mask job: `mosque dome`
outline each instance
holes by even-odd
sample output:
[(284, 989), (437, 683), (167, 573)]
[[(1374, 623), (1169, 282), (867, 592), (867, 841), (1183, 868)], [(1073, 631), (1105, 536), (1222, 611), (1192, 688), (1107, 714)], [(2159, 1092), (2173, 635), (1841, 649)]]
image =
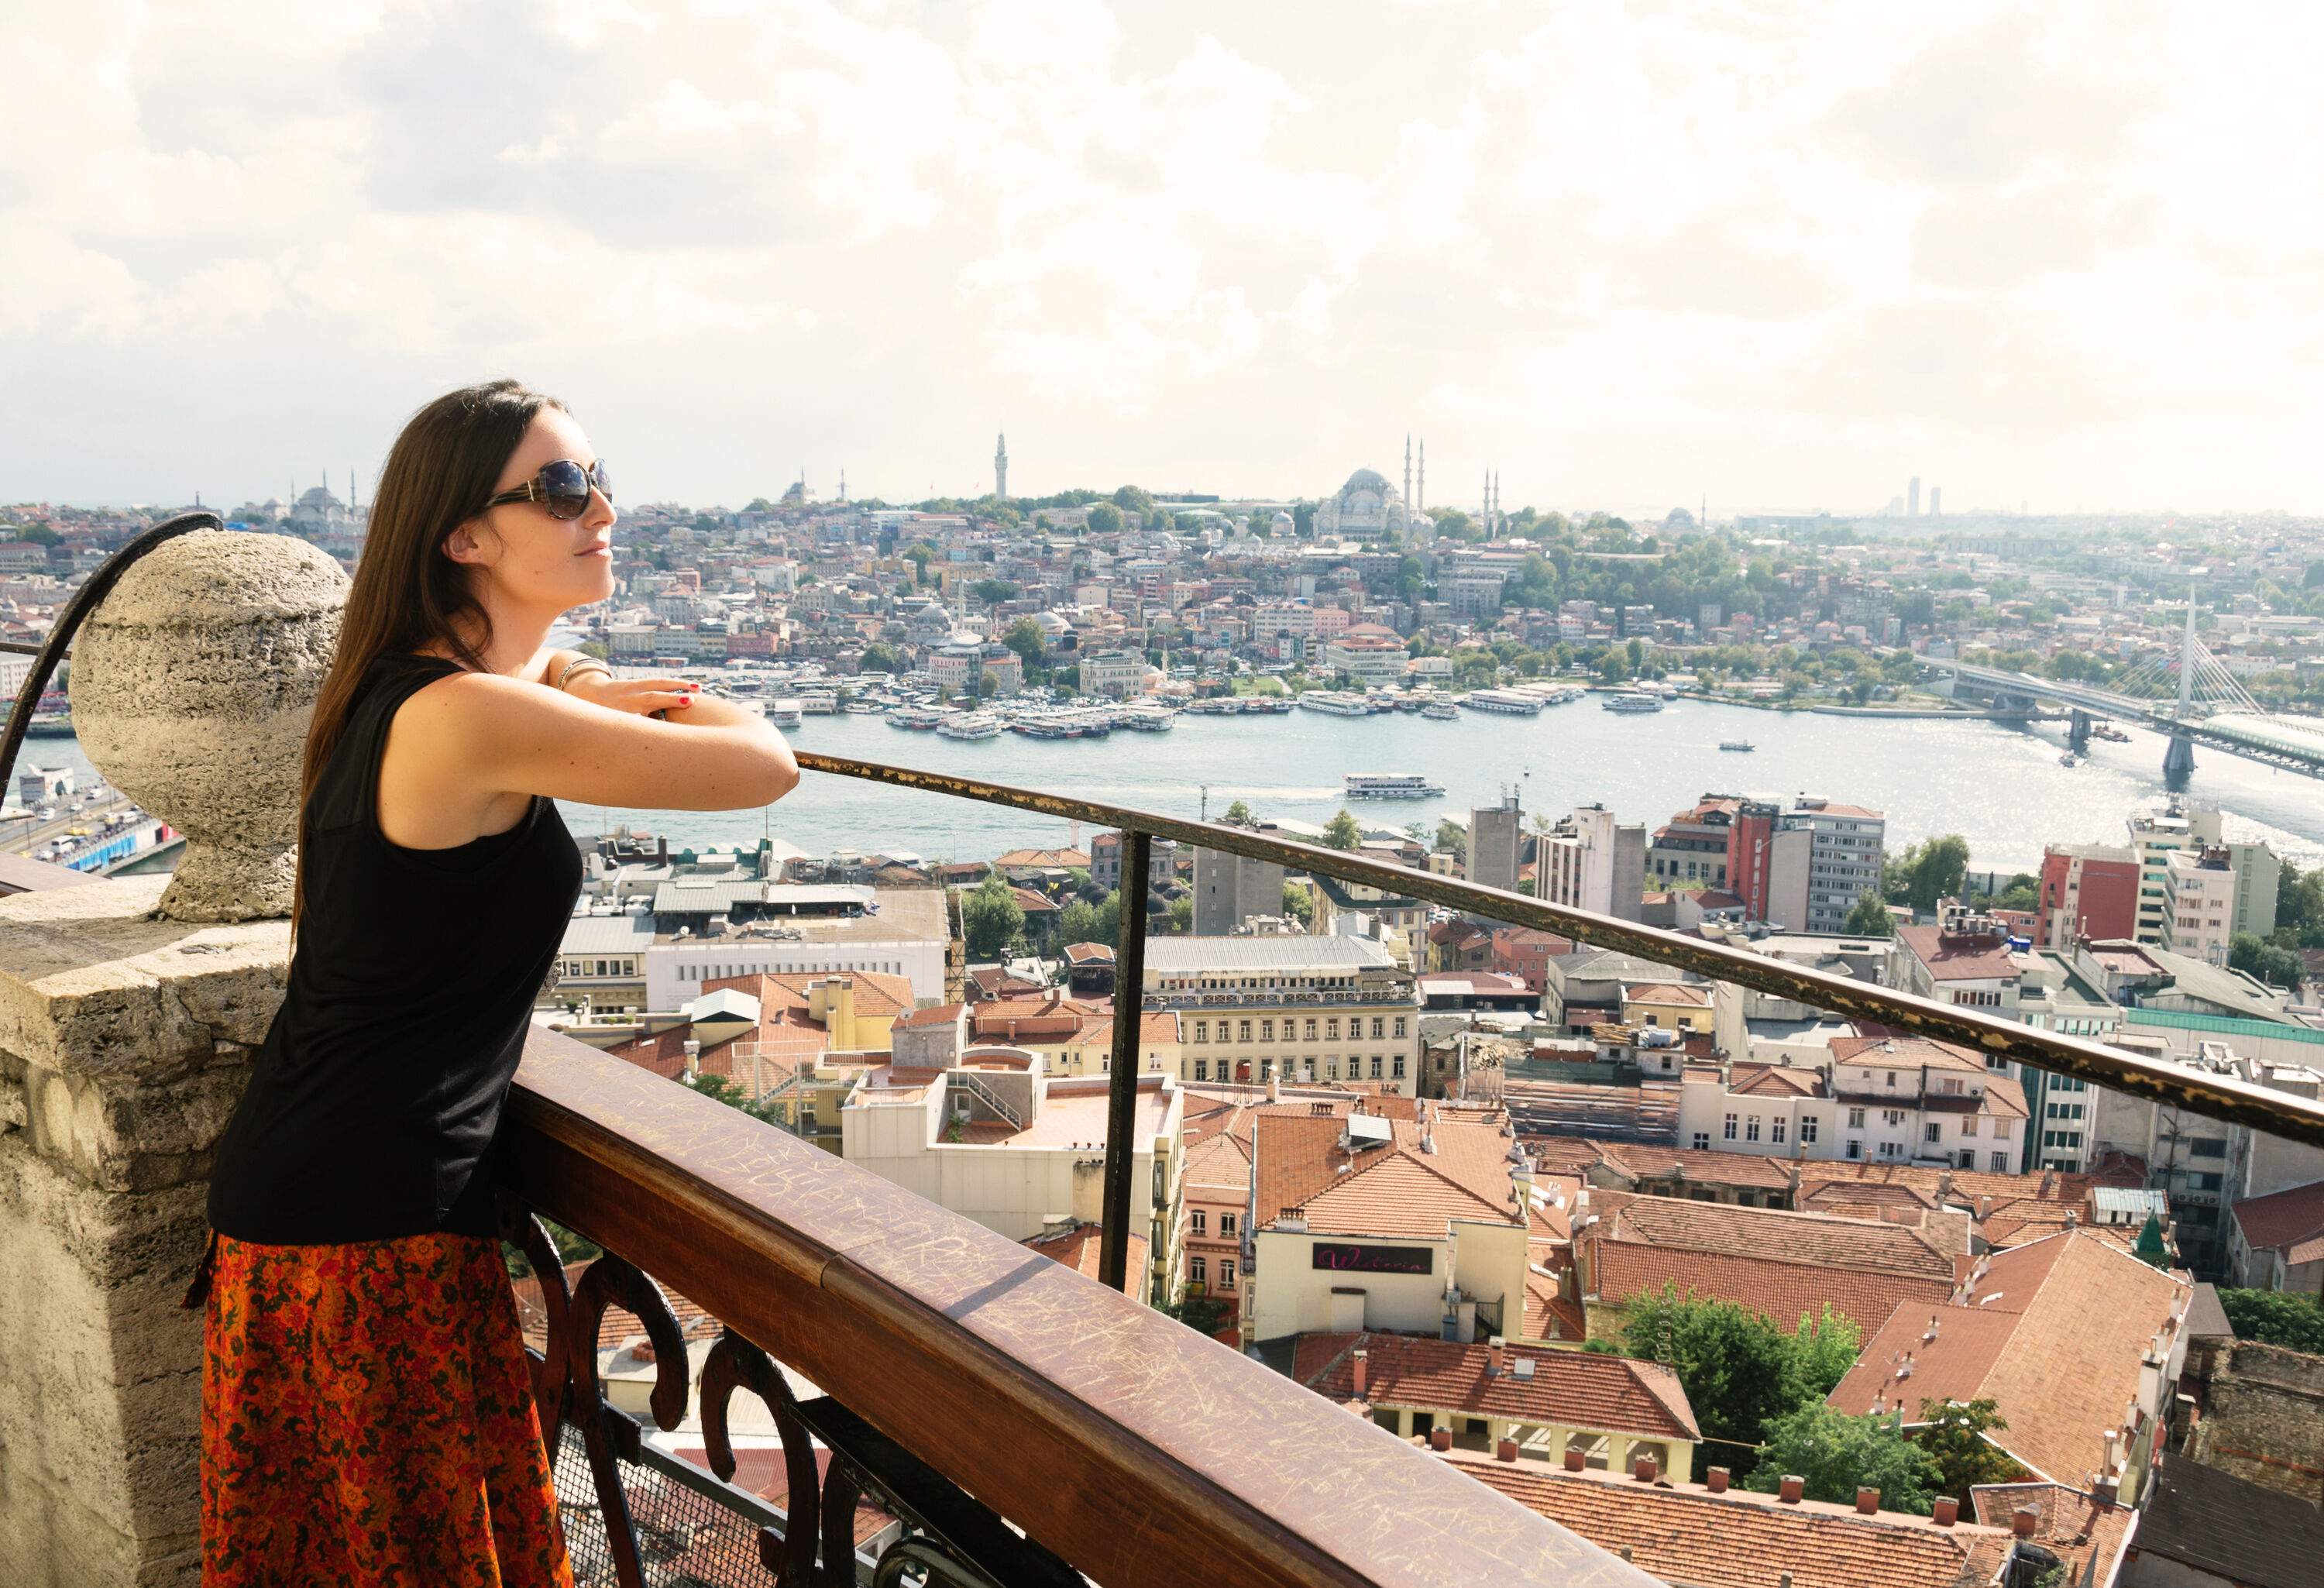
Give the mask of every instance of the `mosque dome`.
[(1377, 472), (1369, 468), (1359, 468), (1348, 478), (1340, 494), (1346, 496), (1365, 489), (1386, 494), (1389, 488), (1389, 483)]

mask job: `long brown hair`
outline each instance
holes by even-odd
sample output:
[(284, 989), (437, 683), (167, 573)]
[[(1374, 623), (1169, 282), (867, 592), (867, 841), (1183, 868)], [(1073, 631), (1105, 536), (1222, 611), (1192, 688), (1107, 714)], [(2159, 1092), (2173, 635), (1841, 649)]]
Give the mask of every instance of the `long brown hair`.
[[(466, 570), (439, 549), (455, 529), (475, 516), (540, 411), (565, 405), (512, 379), (461, 387), (425, 405), (408, 421), (390, 451), (374, 492), (364, 542), (346, 604), (335, 656), (318, 693), (304, 746), (300, 785), (301, 839), (312, 792), (344, 731), (354, 696), (374, 660), (384, 652), (414, 651), (438, 644), (468, 669), (484, 669), (484, 656), (456, 630), (454, 619), (465, 616), (485, 646), (491, 640), (490, 616), (468, 589)], [(291, 942), (294, 949), (305, 903), (302, 841), (294, 873)]]

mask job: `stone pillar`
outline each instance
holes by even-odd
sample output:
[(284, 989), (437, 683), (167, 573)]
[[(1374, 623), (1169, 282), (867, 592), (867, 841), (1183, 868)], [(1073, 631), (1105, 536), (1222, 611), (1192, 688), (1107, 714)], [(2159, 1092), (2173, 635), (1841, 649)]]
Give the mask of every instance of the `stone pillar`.
[(1562, 1469), (1565, 1454), (1571, 1437), (1570, 1430), (1563, 1426), (1552, 1426), (1547, 1430), (1549, 1445), (1547, 1459), (1551, 1465)]
[(291, 538), (198, 530), (169, 540), (128, 568), (73, 640), (71, 693), (82, 747), (107, 780), (188, 837), (178, 872), (0, 897), (0, 1582), (11, 1588), (107, 1588), (198, 1583), (199, 1420), (204, 1314), (179, 1305), (207, 1237), (205, 1202), (212, 1154), (283, 993), (300, 749), (315, 698), (336, 649), (346, 578), (319, 549)]
[(1627, 1475), (1630, 1466), (1630, 1452), (1634, 1441), (1630, 1436), (1618, 1434), (1609, 1434), (1609, 1471)]
[(169, 876), (159, 874), (0, 898), (0, 1581), (15, 1588), (193, 1583), (198, 1582), (198, 1432), (203, 1313), (178, 1306), (206, 1236), (204, 1204), (211, 1149), (241, 1093), (249, 1049), (262, 1040), (282, 992), (288, 922), (192, 925), (154, 918)]

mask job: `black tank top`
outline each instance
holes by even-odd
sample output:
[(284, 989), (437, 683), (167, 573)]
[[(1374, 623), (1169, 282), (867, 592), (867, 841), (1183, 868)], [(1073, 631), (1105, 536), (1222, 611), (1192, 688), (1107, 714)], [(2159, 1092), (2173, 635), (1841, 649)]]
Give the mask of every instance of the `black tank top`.
[(460, 669), (448, 660), (403, 651), (381, 655), (367, 671), (304, 814), (305, 907), (284, 1000), (254, 1059), (252, 1076), (216, 1150), (207, 1212), (213, 1231), (247, 1242), (307, 1244), (387, 1240), (427, 1232), (494, 1234), (493, 1154), (503, 1097), (518, 1064), (534, 1002), (554, 962), (582, 880), (580, 852), (549, 798), (537, 795), (516, 827), (446, 850), (414, 850), (390, 842), (377, 826), (377, 771), (393, 713), (418, 688)]

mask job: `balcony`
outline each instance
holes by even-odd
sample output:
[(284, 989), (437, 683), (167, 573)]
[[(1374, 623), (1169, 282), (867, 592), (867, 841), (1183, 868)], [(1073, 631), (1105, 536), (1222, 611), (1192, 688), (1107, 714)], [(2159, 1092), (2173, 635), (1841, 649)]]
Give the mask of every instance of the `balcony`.
[[(532, 1357), (534, 1393), (558, 1458), (568, 1537), (583, 1583), (1067, 1584), (1406, 1585), (1572, 1583), (1649, 1588), (1645, 1575), (1424, 1451), (1123, 1295), (1139, 1029), (1114, 1022), (1101, 1279), (1093, 1280), (720, 1103), (551, 1032), (531, 1036), (505, 1113), (503, 1225), (541, 1280), (547, 1342)], [(868, 762), (803, 753), (807, 771), (1101, 825), (1125, 834), (1119, 986), (1142, 985), (1150, 845), (1164, 838), (1283, 864), (1638, 956), (1660, 964), (2310, 1142), (2324, 1142), (2324, 1106), (2282, 1093), (1588, 911), (1230, 827)], [(150, 883), (97, 883), (28, 863), (11, 875), (67, 882), (129, 997), (164, 988), (173, 1041), (247, 1042), (270, 975), (279, 999), (279, 922), (194, 932), (152, 916)], [(90, 1199), (178, 1196), (199, 1189), (208, 1140), (125, 1106), (98, 1131)], [(778, 1505), (673, 1457), (647, 1436), (694, 1418), (712, 1469), (737, 1471), (729, 1429), (737, 1390), (757, 1396), (780, 1435), (785, 1498)], [(71, 937), (38, 898), (0, 912), (25, 962), (0, 965), (21, 1028), (35, 980), (56, 985)], [(129, 1307), (90, 1323), (135, 1375), (187, 1371), (187, 1319)], [(642, 1417), (609, 1399), (604, 1325), (618, 1306), (652, 1342), (653, 1384)], [(14, 1397), (77, 1427), (116, 1428), (133, 1420), (63, 1417), (78, 1395), (112, 1411), (105, 1373), (56, 1374)], [(127, 1470), (184, 1458), (183, 1400), (139, 1419), (136, 1448), (99, 1452)], [(102, 1068), (60, 1072), (103, 1103), (153, 1035), (104, 1017)], [(177, 1512), (97, 1513), (143, 1572), (145, 1542), (185, 1527), (181, 1494)], [(570, 1283), (540, 1220), (575, 1231), (604, 1249)], [(173, 994), (238, 955), (240, 1004)], [(65, 1250), (69, 1230), (12, 1213), (0, 1242)], [(682, 1297), (716, 1329), (696, 1371), (670, 1297)], [(113, 1174), (115, 1131), (152, 1132), (134, 1173)], [(61, 1505), (19, 1537), (59, 1539), (90, 1515)], [(0, 1581), (64, 1581), (10, 1570), (31, 1559), (0, 1530)], [(26, 687), (35, 699), (78, 615), (45, 647)], [(869, 1532), (856, 1526), (862, 1500), (895, 1519)], [(0, 743), (0, 779), (13, 763), (22, 729)], [(74, 1017), (88, 1023), (90, 998), (69, 989)]]

